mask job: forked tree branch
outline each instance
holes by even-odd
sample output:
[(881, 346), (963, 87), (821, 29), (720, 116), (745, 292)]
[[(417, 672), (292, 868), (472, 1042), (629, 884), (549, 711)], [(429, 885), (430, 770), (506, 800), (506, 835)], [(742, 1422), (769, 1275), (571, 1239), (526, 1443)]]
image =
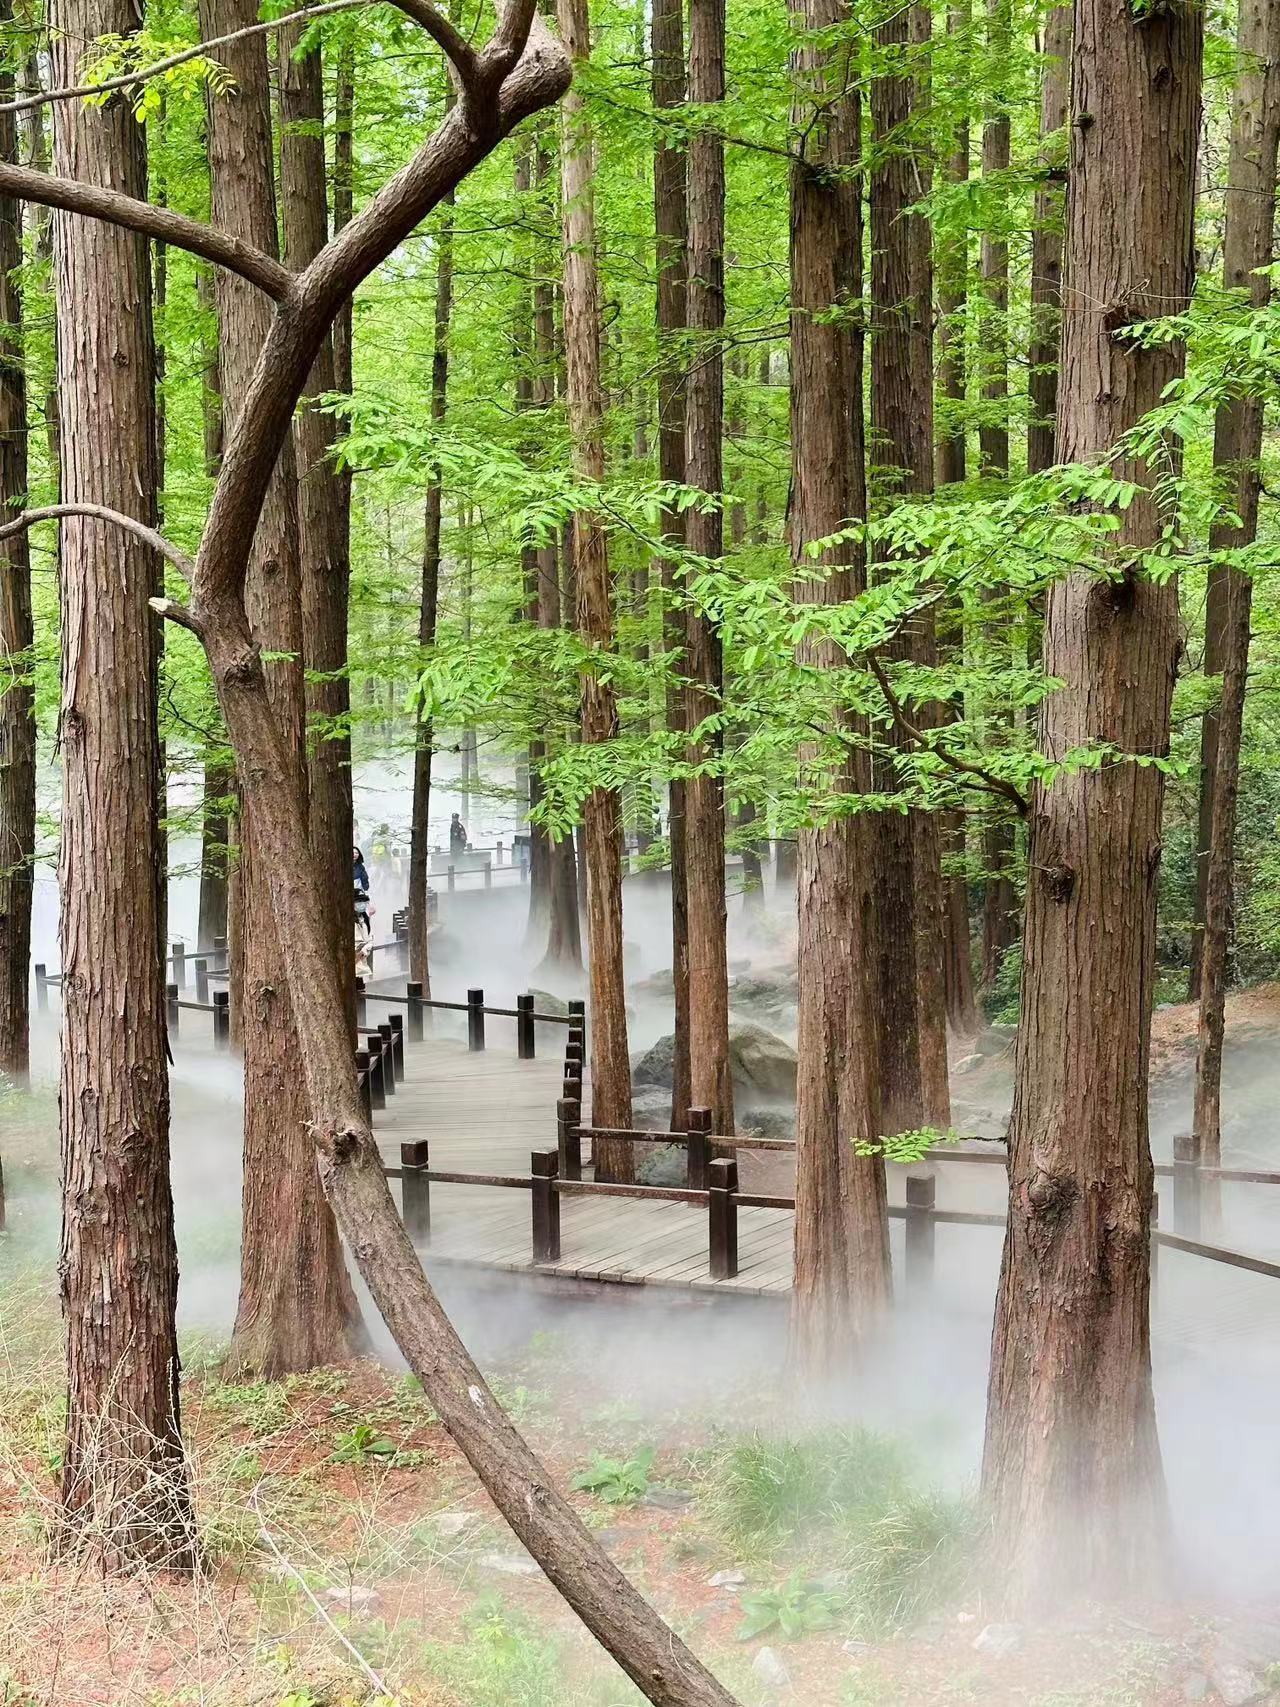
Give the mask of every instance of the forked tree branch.
[[(38, 523), (72, 517), (85, 517), (100, 520), (129, 532), (156, 551), (179, 571), (189, 583), (195, 575), (195, 565), (191, 558), (153, 528), (133, 517), (105, 506), (89, 503), (64, 503), (26, 510), (0, 526), (0, 543), (17, 536)], [(172, 615), (167, 609), (163, 614)]]

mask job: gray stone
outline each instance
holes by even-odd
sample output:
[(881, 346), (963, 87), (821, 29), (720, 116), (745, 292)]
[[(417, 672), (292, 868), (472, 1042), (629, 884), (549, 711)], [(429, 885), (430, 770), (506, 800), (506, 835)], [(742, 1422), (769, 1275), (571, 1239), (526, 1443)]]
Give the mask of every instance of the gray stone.
[(982, 1029), (974, 1043), (975, 1052), (988, 1056), (999, 1056), (1004, 1054), (1012, 1045), (1016, 1037), (1016, 1027), (999, 1024), (995, 1024)]
[(655, 1484), (642, 1497), (642, 1504), (664, 1510), (682, 1510), (692, 1504), (694, 1496), (688, 1491)]
[(772, 1647), (764, 1646), (757, 1652), (752, 1661), (751, 1672), (768, 1690), (779, 1691), (789, 1688), (791, 1684), (791, 1675), (787, 1666), (778, 1653)]
[(548, 991), (533, 988), (525, 992), (534, 996), (534, 1007), (536, 1012), (550, 1014), (567, 1018), (569, 1011), (567, 999)]
[(1209, 1692), (1209, 1679), (1201, 1673), (1192, 1673), (1183, 1678), (1182, 1685), (1182, 1698), (1189, 1703), (1199, 1703), (1205, 1701)]
[(495, 1552), (489, 1552), (479, 1556), (476, 1562), (483, 1569), (509, 1576), (532, 1577), (540, 1575), (541, 1571), (536, 1561), (526, 1554), (506, 1554)]
[(1223, 1631), (1219, 1644), (1219, 1653), (1240, 1658), (1264, 1671), (1268, 1666), (1280, 1662), (1280, 1624), (1262, 1620), (1248, 1620), (1232, 1624)]
[(852, 1658), (864, 1658), (872, 1652), (872, 1645), (865, 1641), (849, 1638), (842, 1643), (842, 1652)]
[(707, 1579), (707, 1587), (734, 1590), (746, 1584), (746, 1574), (739, 1570), (720, 1570)]
[(963, 1075), (974, 1072), (983, 1066), (987, 1057), (981, 1053), (975, 1052), (967, 1055), (956, 1062), (952, 1071), (957, 1075)]
[(1249, 1707), (1249, 1704), (1262, 1701), (1268, 1694), (1267, 1688), (1249, 1667), (1229, 1658), (1217, 1658), (1211, 1669), (1210, 1680), (1224, 1707)]
[(781, 1109), (760, 1109), (746, 1108), (739, 1113), (737, 1123), (739, 1135), (774, 1139), (793, 1140), (795, 1135), (795, 1116), (793, 1110)]
[(636, 1169), (636, 1183), (651, 1186), (684, 1187), (687, 1176), (687, 1161), (684, 1146), (668, 1145), (654, 1147), (638, 1159)]
[(1006, 1657), (1021, 1647), (1024, 1633), (1021, 1625), (993, 1623), (985, 1626), (972, 1643), (974, 1650), (1000, 1658)]
[[(794, 1050), (782, 1039), (755, 1024), (734, 1022), (730, 1027), (730, 1059), (735, 1091), (748, 1104), (758, 1099), (768, 1103), (794, 1101), (797, 1057)], [(674, 1053), (674, 1035), (668, 1034), (657, 1040), (651, 1048), (632, 1063), (635, 1085), (671, 1089)]]
[(458, 1536), (476, 1521), (475, 1513), (466, 1512), (446, 1512), (437, 1513), (431, 1521), (438, 1534), (447, 1538)]
[(323, 1592), (324, 1598), (344, 1610), (355, 1611), (366, 1610), (378, 1604), (380, 1597), (377, 1591), (357, 1585), (328, 1587)]

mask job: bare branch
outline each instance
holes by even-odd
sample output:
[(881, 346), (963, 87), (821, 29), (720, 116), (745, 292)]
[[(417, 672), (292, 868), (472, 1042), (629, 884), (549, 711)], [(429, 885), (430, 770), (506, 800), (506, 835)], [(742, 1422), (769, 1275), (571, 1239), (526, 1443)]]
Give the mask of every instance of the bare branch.
[(102, 220), (187, 251), (243, 277), (278, 302), (288, 302), (294, 295), (294, 276), (271, 257), (214, 228), (169, 209), (156, 206), (123, 193), (7, 163), (0, 163), (0, 191), (25, 201)]
[(497, 28), (483, 55), (484, 70), (500, 81), (515, 67), (529, 42), (534, 19), (537, 11), (537, 0), (507, 0), (501, 12)]
[(194, 575), (195, 564), (188, 556), (156, 530), (134, 517), (107, 507), (90, 503), (67, 503), (29, 509), (0, 526), (0, 543), (17, 536), (38, 523), (70, 517), (86, 517), (107, 522), (131, 533), (155, 550), (178, 570), (189, 583)]
[(441, 13), (427, 0), (389, 0), (389, 2), (424, 29), (442, 49), (456, 70), (458, 80), (463, 87), (470, 87), (478, 76), (479, 60), (475, 51), (445, 15)]
[(204, 644), (206, 637), (205, 627), (189, 608), (167, 598), (154, 597), (148, 600), (149, 607), (162, 617), (192, 632)]
[(44, 91), (0, 104), (0, 113), (20, 113), (48, 104), (79, 98), (92, 98), (118, 90), (129, 89), (189, 62), (207, 56), (211, 50), (253, 35), (277, 30), (282, 26), (349, 10), (365, 8), (377, 0), (327, 0), (322, 4), (304, 8), (289, 14), (273, 18), (197, 44), (149, 65), (96, 82)]
[(957, 773), (979, 779), (985, 788), (1001, 795), (1012, 802), (1021, 817), (1026, 818), (1030, 808), (1029, 802), (1013, 784), (981, 767), (958, 758), (942, 745), (929, 742), (924, 733), (909, 720), (874, 651), (868, 648), (864, 655), (884, 697), (894, 724), (921, 749), (933, 752), (947, 767)]

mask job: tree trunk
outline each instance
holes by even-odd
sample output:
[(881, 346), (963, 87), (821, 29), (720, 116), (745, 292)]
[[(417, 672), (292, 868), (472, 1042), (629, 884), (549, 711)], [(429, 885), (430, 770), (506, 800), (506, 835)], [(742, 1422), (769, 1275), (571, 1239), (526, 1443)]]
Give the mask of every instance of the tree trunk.
[[(654, 174), (654, 210), (657, 275), (656, 306), (659, 364), (657, 380), (659, 476), (664, 482), (681, 483), (685, 480), (685, 387), (680, 341), (687, 316), (687, 263), (686, 153), (660, 127), (655, 133)], [(670, 853), (674, 1014), (673, 1085), (670, 1125), (673, 1132), (687, 1129), (690, 1102), (688, 922), (684, 779), (674, 778), (668, 783), (668, 839)], [(651, 30), (652, 94), (655, 111), (679, 109), (686, 101), (682, 0), (653, 0)], [(664, 645), (673, 658), (667, 675), (666, 726), (672, 737), (688, 732), (682, 679), (686, 671), (684, 611), (678, 601), (678, 564), (665, 557), (661, 568), (664, 597)], [(685, 512), (673, 505), (662, 513), (663, 539), (675, 550), (685, 545)]]
[[(874, 1140), (880, 1130), (875, 979), (870, 946), (873, 925), (869, 818), (855, 813), (800, 831), (798, 853), (798, 961), (800, 969), (797, 1054), (795, 1270), (791, 1309), (791, 1355), (800, 1373), (813, 1378), (840, 1366), (889, 1305), (891, 1286), (884, 1160), (857, 1154), (856, 1143)], [(849, 48), (816, 45), (848, 17), (843, 0), (798, 0), (792, 15), (809, 40), (793, 51), (793, 132), (804, 137), (804, 157), (790, 168), (792, 543), (797, 602), (834, 606), (866, 590), (865, 562), (850, 546), (826, 555), (827, 573), (819, 579), (806, 547), (866, 513), (861, 331), (850, 327), (850, 309), (862, 296), (861, 196), (852, 170), (859, 158), (859, 100)], [(801, 751), (802, 780), (827, 792), (866, 793), (871, 783), (864, 728), (844, 712), (836, 714), (834, 753), (811, 744)], [(798, 648), (799, 663), (815, 670), (842, 668), (846, 657), (830, 639), (810, 638)]]
[(960, 811), (944, 814), (941, 826), (943, 856), (952, 869), (944, 871), (944, 896), (947, 913), (944, 941), (944, 981), (947, 1019), (951, 1028), (959, 1037), (975, 1036), (982, 1023), (976, 1000), (971, 948), (966, 857), (966, 815)]
[(1045, 156), (1044, 140), (1065, 130), (1069, 114), (1072, 5), (1056, 3), (1046, 15), (1041, 93), (1042, 168), (1047, 174), (1036, 194), (1031, 255), (1031, 336), (1028, 353), (1029, 420), (1027, 438), (1027, 472), (1041, 472), (1056, 463), (1056, 422), (1062, 294), (1064, 171), (1051, 167)]
[[(982, 399), (991, 407), (984, 412), (978, 435), (981, 473), (1006, 478), (1009, 472), (1008, 375), (1009, 244), (1001, 224), (982, 233), (980, 265), (983, 291), (981, 330)], [(1008, 173), (1011, 157), (1011, 127), (1009, 109), (1003, 96), (998, 94), (984, 121), (982, 147), (983, 179)], [(1010, 0), (987, 0), (986, 52), (991, 66), (1007, 65), (1012, 47)], [(991, 203), (1000, 218), (997, 197)]]
[[(350, 476), (334, 466), (335, 420), (314, 401), (338, 389), (331, 337), (317, 359), (293, 429), (298, 482), (298, 551), (302, 609), (302, 648), (308, 733), (308, 817), (311, 839), (324, 872), (329, 900), (326, 918), (355, 1037), (352, 874), (353, 821), (347, 627), (350, 574)], [(284, 261), (294, 271), (302, 271), (324, 247), (328, 233), (322, 63), (318, 45), (299, 58), (296, 52), (308, 28), (300, 23), (283, 26), (279, 34), (280, 182)]]
[[(994, 1526), (994, 1556), (1009, 1573), (1012, 1599), (1033, 1604), (1065, 1592), (1132, 1592), (1148, 1599), (1167, 1571), (1169, 1536), (1151, 1385), (1148, 1306), (1152, 1166), (1149, 1152), (1147, 1086), (1163, 775), (1151, 766), (1121, 762), (1064, 776), (1032, 797), (1022, 1002), (1010, 1134), (1009, 1213), (993, 1337), (983, 1488)], [(1141, 349), (1119, 335), (1130, 321), (1183, 311), (1193, 291), (1193, 210), (1204, 17), (1190, 4), (1136, 16), (1127, 0), (1076, 0), (1071, 185), (1067, 248), (1072, 310), (1065, 318), (1058, 409), (1059, 455), (1072, 462), (1097, 462), (1159, 398), (1184, 367), (1180, 344)], [(1132, 558), (1156, 542), (1165, 519), (1154, 498), (1139, 495), (1110, 541), (1121, 571), (1114, 581), (1086, 566), (1052, 586), (1045, 620), (1044, 671), (1064, 684), (1043, 705), (1040, 746), (1052, 762), (1080, 745), (1102, 742), (1135, 756), (1165, 755), (1179, 638), (1176, 582), (1143, 579)], [(1130, 463), (1119, 472), (1142, 481), (1149, 472)]]
[[(933, 467), (932, 388), (932, 290), (929, 230), (924, 217), (913, 211), (928, 177), (927, 162), (910, 139), (924, 100), (920, 56), (930, 37), (926, 7), (914, 2), (876, 29), (877, 45), (896, 56), (886, 73), (871, 80), (872, 131), (879, 148), (871, 174), (871, 294), (873, 318), (871, 412), (874, 451), (887, 501), (931, 492)], [(887, 1133), (948, 1124), (941, 879), (938, 829), (930, 814), (913, 809), (906, 814), (880, 812), (875, 829), (876, 927), (880, 1011), (882, 1118)], [(895, 644), (894, 656), (925, 664), (936, 661), (932, 616), (921, 612)], [(892, 760), (884, 764), (886, 789), (899, 787)]]
[(234, 786), (234, 774), (215, 759), (207, 755), (204, 766), (202, 823), (202, 841), (197, 942), (200, 952), (212, 951), (216, 938), (228, 938), (229, 847), (229, 821), (227, 802)]
[[(358, 1314), (331, 1211), (324, 1199), (306, 1127), (308, 1112), (297, 1069), (298, 1049), (282, 946), (267, 897), (268, 859), (242, 766), (238, 762), (243, 803), (240, 883), (243, 906), (238, 991), (244, 1055), (244, 1156), (240, 1298), (228, 1362), (233, 1371), (270, 1378), (346, 1358), (358, 1344)], [(258, 646), (274, 656), (266, 666), (271, 706), (297, 774), (295, 793), (305, 802), (305, 777), (301, 591), (299, 578), (296, 467), (291, 441), (279, 457), (255, 537), (246, 598), (249, 618)], [(266, 38), (255, 34), (219, 50), (235, 86), (209, 102), (209, 131), (212, 223), (273, 256), (276, 248), (276, 219)], [(233, 435), (273, 313), (268, 298), (240, 277), (222, 271), (216, 281), (226, 428)], [(202, 0), (199, 19), (204, 37), (226, 34), (257, 21), (255, 0)], [(320, 929), (333, 959), (330, 875), (326, 867)]]
[[(156, 1564), (189, 1571), (194, 1565), (194, 1531), (180, 1429), (175, 1320), (177, 1265), (169, 1175), (169, 1104), (158, 900), (156, 672), (151, 609), (156, 564), (151, 549), (95, 520), (70, 518), (60, 528), (60, 612), (63, 647), (60, 727), (64, 792), (61, 850), (62, 1061), (60, 1090), (63, 1215), (60, 1269), (68, 1375), (68, 1422), (61, 1480), (61, 1546), (88, 1552), (109, 1571)], [(155, 495), (154, 360), (148, 244), (142, 237), (59, 213), (54, 220), (63, 499), (103, 504), (153, 524)], [(99, 107), (65, 103), (54, 109), (55, 167), (62, 175), (144, 196), (146, 191), (145, 133), (122, 100)], [(57, 0), (51, 18), (54, 85), (75, 83), (81, 44), (109, 29), (128, 36), (137, 26), (131, 0)]]
[[(1223, 684), (1212, 766), (1204, 932), (1202, 941), (1199, 1028), (1193, 1128), (1204, 1164), (1217, 1167), (1221, 1163), (1220, 1092), (1228, 945), (1232, 917), (1233, 852), (1241, 741), (1250, 638), (1251, 577), (1233, 568), (1216, 568), (1227, 610), (1222, 633)], [(1280, 4), (1275, 0), (1241, 0), (1237, 37), (1241, 66), (1235, 92), (1226, 206), (1224, 285), (1227, 290), (1246, 293), (1254, 310), (1265, 308), (1271, 295), (1268, 267), (1273, 260), (1277, 151), (1280, 140)], [(1228, 485), (1230, 507), (1241, 520), (1239, 528), (1221, 522), (1211, 530), (1211, 550), (1237, 549), (1253, 543), (1257, 532), (1264, 402), (1261, 396), (1240, 396), (1220, 404), (1215, 424), (1214, 465)]]
[[(937, 243), (937, 290), (938, 298), (937, 369), (939, 394), (951, 408), (944, 413), (935, 448), (935, 482), (939, 487), (966, 479), (966, 430), (963, 411), (966, 401), (966, 352), (968, 249), (967, 228), (957, 239)], [(962, 113), (952, 136), (952, 150), (944, 165), (945, 176), (950, 183), (965, 183), (969, 177), (970, 132), (967, 113)], [(971, 0), (951, 0), (947, 10), (947, 32), (955, 40), (966, 43), (971, 25)]]
[[(603, 482), (605, 466), (600, 369), (600, 310), (595, 245), (593, 146), (583, 94), (574, 86), (564, 99), (561, 165), (564, 239), (564, 324), (568, 405), (576, 474), (590, 483)], [(584, 818), (590, 991), (591, 1107), (593, 1125), (629, 1129), (632, 1113), (623, 955), (620, 803), (617, 791), (597, 787), (587, 798)], [(572, 535), (578, 630), (583, 641), (607, 655), (614, 642), (607, 540), (598, 516), (580, 510), (575, 514)], [(587, 745), (612, 742), (619, 730), (614, 691), (608, 678), (587, 666), (582, 683), (582, 740)], [(590, 48), (586, 0), (557, 0), (560, 32), (575, 64), (587, 63)], [(624, 1182), (634, 1178), (633, 1146), (605, 1141), (595, 1144), (597, 1178)]]
[[(708, 734), (690, 745), (693, 763), (710, 767), (690, 776), (684, 784), (684, 855), (687, 901), (690, 1094), (692, 1105), (711, 1109), (713, 1131), (730, 1134), (735, 1128), (728, 1036), (724, 791), (719, 769), (724, 737)], [(723, 376), (725, 179), (723, 139), (716, 131), (702, 127), (689, 139), (686, 321), (692, 337), (692, 362), (686, 378), (685, 482), (718, 498), (723, 488)], [(690, 602), (686, 612), (687, 726), (691, 732), (723, 711), (723, 663), (720, 637), (712, 621)], [(723, 102), (725, 92), (725, 0), (690, 0), (688, 100), (704, 108)], [(723, 555), (723, 514), (718, 505), (711, 510), (689, 509), (685, 520), (689, 551), (713, 562)]]
[[(0, 1073), (23, 1085), (29, 1074), (29, 973), (35, 846), (35, 786), (36, 728), (31, 678), (34, 667), (29, 537), (24, 531), (0, 546), (0, 766)], [(10, 196), (0, 196), (0, 511), (7, 516), (25, 499), (27, 488), (27, 408), (23, 353), (22, 302), (17, 277), (22, 255), (22, 205)], [(17, 161), (17, 123), (12, 113), (0, 113), (0, 161)], [(0, 103), (13, 99), (14, 81), (11, 73), (0, 72)], [(0, 0), (0, 29), (12, 25), (12, 0)]]

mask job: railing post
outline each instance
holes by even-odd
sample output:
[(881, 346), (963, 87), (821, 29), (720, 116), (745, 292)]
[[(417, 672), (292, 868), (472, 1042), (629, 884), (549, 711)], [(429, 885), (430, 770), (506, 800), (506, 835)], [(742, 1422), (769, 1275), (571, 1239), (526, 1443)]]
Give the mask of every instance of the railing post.
[(485, 1030), (484, 993), (482, 989), (468, 989), (467, 996), (468, 1047), (471, 1052), (481, 1052), (485, 1050)]
[(490, 857), (486, 856), (483, 868), (483, 886), (486, 890), (492, 888), (492, 866)]
[(215, 1048), (226, 1051), (230, 1045), (230, 991), (215, 991), (213, 997), (213, 1033)]
[(355, 1060), (361, 1104), (366, 1121), (372, 1125), (372, 1089), (371, 1060), (368, 1050), (356, 1049)]
[(398, 1076), (396, 1070), (394, 1042), (394, 1035), (389, 1022), (380, 1022), (377, 1028), (381, 1041), (384, 1069), (384, 1079), (387, 1095), (395, 1094)]
[(429, 1240), (431, 1230), (430, 1181), (426, 1176), (429, 1168), (429, 1145), (427, 1139), (401, 1144), (400, 1149), (402, 1175), (402, 1217), (405, 1228), (412, 1242), (422, 1244)]
[(708, 1196), (710, 1274), (713, 1281), (736, 1278), (738, 1271), (737, 1211), (736, 1195), (738, 1187), (737, 1164), (734, 1160), (719, 1159), (710, 1163)]
[(208, 963), (205, 957), (196, 957), (193, 963), (195, 980), (195, 1000), (202, 1005), (207, 1005), (209, 1000), (208, 989)]
[(581, 1101), (566, 1096), (557, 1101), (557, 1145), (560, 1175), (565, 1179), (582, 1180), (581, 1138), (580, 1132), (581, 1114)]
[(213, 941), (213, 955), (222, 963), (214, 970), (229, 970), (229, 962), (228, 941), (226, 936), (214, 936)]
[(393, 926), (394, 934), (398, 947), (399, 965), (403, 970), (409, 966), (409, 935), (407, 915), (406, 911), (402, 909), (396, 912), (393, 917)]
[(687, 1117), (688, 1124), (686, 1154), (686, 1184), (688, 1189), (701, 1191), (708, 1189), (711, 1152), (709, 1137), (711, 1125), (711, 1109), (699, 1107), (689, 1109)]
[(585, 1053), (586, 1023), (586, 1006), (585, 999), (575, 998), (568, 1001), (567, 1006), (570, 1022), (569, 1029), (571, 1037), (575, 1031), (579, 1034), (579, 1039), (584, 1045)]
[(529, 883), (529, 876), (530, 868), (528, 860), (524, 856), (524, 851), (522, 848), (519, 863), (519, 880), (522, 885)]
[(36, 963), (34, 967), (34, 978), (38, 1011), (48, 1011), (48, 988), (46, 963)]
[(181, 942), (174, 942), (171, 946), (172, 980), (181, 992), (186, 989), (186, 964), (185, 945)]
[(530, 1060), (535, 1058), (535, 1043), (534, 998), (532, 994), (521, 994), (516, 997), (517, 1017), (517, 1057), (522, 1060)]
[(921, 1176), (908, 1175), (906, 1182), (905, 1256), (907, 1289), (914, 1295), (924, 1295), (933, 1287), (935, 1260), (935, 1225), (933, 1214), (936, 1204), (936, 1180), (933, 1175)]
[(371, 1106), (374, 1111), (385, 1109), (386, 1103), (386, 1085), (381, 1036), (375, 1032), (368, 1037), (368, 1048), (370, 1067), (370, 1082)]
[(1151, 1203), (1149, 1260), (1150, 1268), (1149, 1290), (1150, 1296), (1148, 1312), (1150, 1318), (1154, 1310), (1158, 1285), (1159, 1267), (1159, 1244), (1158, 1240), (1159, 1210), (1159, 1194), (1153, 1190)]
[(454, 892), (456, 885), (456, 872), (454, 863), (449, 863), (447, 867), (447, 891), (451, 893)]
[(1173, 1152), (1173, 1207), (1174, 1231), (1181, 1236), (1197, 1240), (1201, 1237), (1202, 1222), (1201, 1205), (1200, 1142), (1195, 1134), (1180, 1134), (1174, 1137)]
[(571, 1033), (565, 1048), (565, 1070), (566, 1076), (583, 1077), (583, 1069), (585, 1064), (583, 1047), (580, 1041)]
[(388, 1018), (392, 1034), (394, 1063), (398, 1081), (403, 1082), (405, 1074), (404, 1027), (404, 1015), (394, 1011)]
[(180, 1011), (178, 1005), (179, 999), (179, 987), (176, 982), (169, 982), (166, 986), (166, 1021), (167, 1029), (171, 1037), (178, 1035)]
[(355, 981), (356, 1003), (356, 1020), (357, 1026), (363, 1027), (367, 1025), (367, 1008), (365, 980), (358, 976)]
[(533, 1262), (538, 1263), (552, 1263), (561, 1260), (560, 1198), (555, 1186), (558, 1164), (557, 1153), (553, 1150), (533, 1152), (531, 1160), (532, 1182), (532, 1220)]
[(421, 981), (409, 981), (406, 986), (407, 996), (407, 1004), (406, 1008), (408, 1040), (412, 1042), (422, 1041), (424, 1036), (424, 1016), (423, 989)]

